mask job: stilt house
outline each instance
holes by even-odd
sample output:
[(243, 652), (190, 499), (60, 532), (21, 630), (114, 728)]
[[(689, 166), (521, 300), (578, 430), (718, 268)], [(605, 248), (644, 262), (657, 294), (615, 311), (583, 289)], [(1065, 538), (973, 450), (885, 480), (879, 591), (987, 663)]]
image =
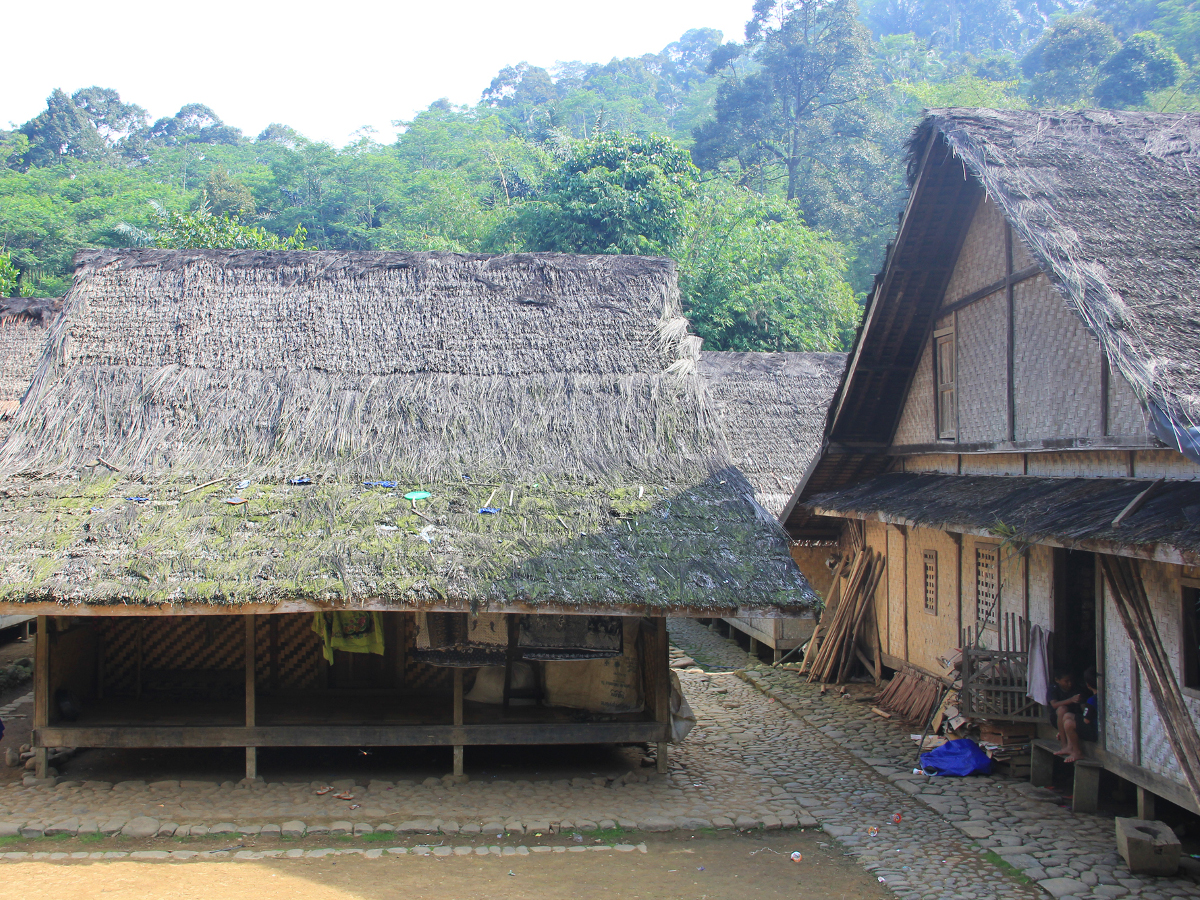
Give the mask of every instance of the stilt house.
[[(780, 515), (819, 449), (828, 408), (845, 367), (847, 354), (828, 352), (725, 352), (704, 350), (698, 363), (709, 405), (716, 412), (734, 463), (754, 487), (759, 501), (772, 515)], [(809, 611), (800, 616), (763, 618), (728, 617), (726, 623), (748, 635), (753, 644), (762, 642), (773, 650), (776, 659), (805, 642), (814, 630), (815, 613)], [(816, 591), (823, 596), (833, 576), (826, 564), (832, 547), (828, 541), (795, 543), (791, 554)]]
[(1047, 722), (1044, 711), (1025, 696), (1027, 632), (1035, 625), (1049, 632), (1052, 659), (1079, 675), (1091, 664), (1099, 671), (1100, 733), (1090, 757), (1137, 787), (1144, 813), (1158, 796), (1200, 812), (1200, 431), (1200, 116), (1093, 111), (1058, 113), (947, 109), (930, 111), (911, 142), (911, 196), (868, 304), (851, 360), (826, 422), (823, 449), (783, 516), (792, 537), (818, 541), (857, 532), (887, 566), (872, 599), (886, 665), (945, 675), (944, 662), (963, 649), (964, 711), (990, 718)]
[[(658, 741), (662, 767), (671, 733), (666, 615), (799, 615), (816, 599), (790, 555), (787, 537), (733, 462), (694, 369), (700, 345), (681, 316), (673, 263), (660, 259), (539, 255), (490, 257), (447, 254), (135, 250), (86, 252), (1, 457), (0, 612), (37, 613), (35, 742), (43, 770), (46, 747), (246, 747), (248, 776), (255, 774), (258, 746), (451, 746), (459, 773), (464, 745)], [(514, 684), (519, 663), (536, 670), (533, 684)], [(505, 673), (479, 694), (484, 673)]]

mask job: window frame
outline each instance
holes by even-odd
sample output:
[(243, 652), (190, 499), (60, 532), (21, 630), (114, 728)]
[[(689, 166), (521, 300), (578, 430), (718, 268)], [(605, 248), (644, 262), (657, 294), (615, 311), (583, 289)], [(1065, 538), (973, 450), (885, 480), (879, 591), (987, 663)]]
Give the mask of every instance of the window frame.
[[(933, 368), (933, 376), (935, 395), (935, 427), (937, 439), (956, 442), (958, 429), (957, 376), (958, 367), (956, 329), (954, 324), (934, 331), (932, 340)], [(948, 360), (949, 378), (944, 379), (943, 358), (943, 348), (947, 348), (946, 356)]]
[[(936, 549), (924, 549), (922, 553), (923, 557), (923, 577), (924, 599), (923, 608), (926, 613), (934, 616), (938, 616), (938, 592), (939, 588), (938, 553)], [(930, 573), (932, 572), (932, 605), (930, 587), (931, 583)]]
[[(989, 629), (998, 630), (1001, 611), (1001, 578), (999, 545), (985, 542), (975, 542), (975, 582), (976, 622)], [(981, 564), (983, 556), (990, 556), (993, 580), (994, 598), (991, 607), (991, 618), (989, 619), (982, 615), (981, 590), (980, 586)]]

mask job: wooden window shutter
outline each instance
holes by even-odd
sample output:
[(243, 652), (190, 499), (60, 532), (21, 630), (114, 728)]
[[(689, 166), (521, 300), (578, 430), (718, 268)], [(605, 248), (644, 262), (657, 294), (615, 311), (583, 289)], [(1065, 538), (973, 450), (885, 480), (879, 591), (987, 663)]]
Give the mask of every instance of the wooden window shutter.
[(996, 547), (984, 547), (976, 546), (976, 618), (980, 624), (996, 626), (1000, 592), (998, 570), (998, 555)]
[(923, 554), (924, 566), (924, 608), (926, 612), (936, 616), (938, 609), (937, 595), (938, 589), (937, 556), (937, 550), (924, 550)]
[(956, 439), (957, 433), (956, 366), (956, 346), (954, 329), (943, 329), (935, 333), (935, 354), (937, 397), (937, 426), (939, 439)]

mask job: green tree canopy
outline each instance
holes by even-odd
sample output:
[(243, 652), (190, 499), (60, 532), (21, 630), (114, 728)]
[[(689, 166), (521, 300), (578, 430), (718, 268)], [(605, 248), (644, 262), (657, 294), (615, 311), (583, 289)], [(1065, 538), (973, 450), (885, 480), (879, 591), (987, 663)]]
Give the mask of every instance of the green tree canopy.
[(668, 255), (683, 233), (686, 203), (694, 196), (699, 176), (687, 153), (668, 138), (658, 135), (640, 136), (604, 132), (588, 140), (567, 142), (536, 200), (523, 205), (517, 224), (528, 250), (599, 254), (610, 253)]
[(1038, 102), (1069, 105), (1088, 98), (1098, 81), (1100, 68), (1119, 47), (1111, 26), (1098, 19), (1081, 14), (1060, 18), (1045, 31), (1022, 60), (1022, 71), (1030, 81), (1030, 94)]
[(861, 312), (846, 278), (847, 264), (842, 245), (827, 235), (806, 227), (794, 203), (764, 197), (753, 192), (718, 182), (709, 182), (689, 212), (686, 232), (677, 254), (681, 294), (693, 331), (704, 339), (706, 348), (721, 350), (838, 350), (848, 346)]
[(1165, 46), (1160, 36), (1152, 32), (1139, 32), (1130, 36), (1119, 50), (1108, 59), (1101, 69), (1102, 79), (1095, 89), (1095, 97), (1100, 106), (1117, 108), (1142, 105), (1146, 102), (1147, 94), (1171, 87), (1178, 83), (1185, 70), (1185, 66), (1177, 54), (1169, 47)]

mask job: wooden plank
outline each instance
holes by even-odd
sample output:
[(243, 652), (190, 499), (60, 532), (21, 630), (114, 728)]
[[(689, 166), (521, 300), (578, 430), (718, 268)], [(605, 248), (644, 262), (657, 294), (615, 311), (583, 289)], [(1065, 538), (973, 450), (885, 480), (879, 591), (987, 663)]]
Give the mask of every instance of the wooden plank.
[(37, 634), (35, 647), (33, 744), (35, 755), (35, 775), (39, 778), (47, 777), (48, 762), (46, 748), (50, 746), (65, 746), (60, 744), (47, 742), (44, 732), (48, 729), (50, 704), (50, 651), (51, 647), (50, 620), (49, 616), (38, 616), (37, 621)]
[(122, 748), (218, 747), (429, 746), (536, 745), (634, 743), (653, 743), (670, 740), (669, 723), (644, 722), (453, 725), (404, 725), (256, 726), (252, 728), (233, 726), (179, 726), (175, 727), (109, 726), (99, 727), (51, 726), (43, 730), (47, 746)]
[(1118, 527), (1127, 519), (1141, 509), (1166, 481), (1162, 478), (1158, 478), (1150, 484), (1130, 501), (1112, 521), (1112, 527)]

